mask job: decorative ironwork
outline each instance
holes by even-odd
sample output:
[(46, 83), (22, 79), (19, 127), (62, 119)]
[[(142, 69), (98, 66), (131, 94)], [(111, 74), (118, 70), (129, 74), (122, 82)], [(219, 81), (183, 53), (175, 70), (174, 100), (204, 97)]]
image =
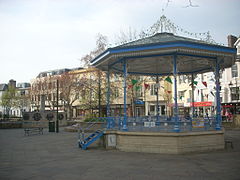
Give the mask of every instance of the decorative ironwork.
[(47, 114), (46, 118), (50, 121), (53, 120), (54, 116), (52, 113), (48, 113), (50, 114)]
[(36, 113), (33, 115), (33, 119), (36, 121), (42, 120), (41, 119), (42, 117), (40, 113)]

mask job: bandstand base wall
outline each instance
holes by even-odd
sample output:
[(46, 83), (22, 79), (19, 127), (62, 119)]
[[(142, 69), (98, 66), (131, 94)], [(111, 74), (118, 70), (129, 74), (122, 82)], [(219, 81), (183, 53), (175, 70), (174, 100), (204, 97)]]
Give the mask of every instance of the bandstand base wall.
[(168, 133), (154, 132), (134, 132), (112, 131), (105, 131), (104, 144), (106, 149), (116, 149), (121, 151), (130, 152), (140, 152), (151, 153), (174, 154), (182, 154), (196, 152), (206, 152), (224, 149), (224, 131), (220, 130), (218, 131), (214, 131), (192, 132)]

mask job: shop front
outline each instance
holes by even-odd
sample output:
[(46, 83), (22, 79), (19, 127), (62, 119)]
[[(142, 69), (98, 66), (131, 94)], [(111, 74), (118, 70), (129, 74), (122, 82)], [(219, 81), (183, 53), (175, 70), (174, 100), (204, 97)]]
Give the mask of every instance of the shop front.
[(229, 122), (233, 121), (233, 116), (237, 114), (240, 114), (240, 103), (223, 103), (221, 104), (222, 106), (222, 117), (223, 121), (225, 121)]
[(190, 103), (190, 107), (193, 108), (193, 106), (195, 110), (194, 113), (195, 111), (195, 116), (198, 117), (206, 117), (210, 116), (209, 117), (214, 115), (214, 103), (210, 101), (204, 101), (202, 102), (196, 102)]

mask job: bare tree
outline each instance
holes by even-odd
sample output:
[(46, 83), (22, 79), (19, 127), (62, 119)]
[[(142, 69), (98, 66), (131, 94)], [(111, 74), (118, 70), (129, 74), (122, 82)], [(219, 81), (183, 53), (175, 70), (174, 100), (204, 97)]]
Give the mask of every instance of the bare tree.
[[(101, 107), (106, 105), (107, 95), (107, 90), (106, 73), (100, 70), (92, 68), (92, 69), (87, 70), (85, 73), (81, 74), (81, 77), (84, 81), (80, 94), (80, 98), (79, 99), (81, 108), (86, 111), (90, 114), (94, 114), (93, 110), (97, 110), (100, 116), (104, 115), (103, 114)], [(111, 93), (110, 94), (110, 101), (111, 101), (115, 98), (117, 93), (116, 90), (116, 86), (119, 86), (119, 84), (111, 83), (110, 88)], [(114, 75), (112, 73), (110, 76), (111, 80), (112, 79)]]
[(99, 33), (98, 35), (97, 33), (96, 44), (96, 48), (94, 50), (90, 51), (90, 53), (83, 56), (80, 61), (82, 61), (84, 63), (84, 67), (88, 67), (90, 65), (90, 61), (95, 57), (99, 55), (106, 50), (108, 42), (108, 40), (107, 36), (105, 36)]
[(193, 5), (193, 4), (192, 0), (188, 0), (188, 4), (189, 3), (186, 7), (185, 5), (184, 8), (193, 7), (200, 7), (197, 5)]
[(61, 105), (64, 106), (64, 110), (66, 107), (68, 117), (71, 121), (72, 117), (72, 111), (73, 103), (75, 103), (79, 98), (81, 91), (82, 90), (85, 83), (84, 79), (79, 77), (77, 74), (73, 73), (65, 73), (61, 75), (56, 77), (56, 81), (57, 79), (59, 83), (60, 101), (62, 102)]

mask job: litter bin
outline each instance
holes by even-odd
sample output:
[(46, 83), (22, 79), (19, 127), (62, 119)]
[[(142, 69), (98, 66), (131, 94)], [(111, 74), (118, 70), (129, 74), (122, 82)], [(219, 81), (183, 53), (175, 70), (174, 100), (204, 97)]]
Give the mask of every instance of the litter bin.
[(53, 121), (49, 121), (49, 132), (55, 132), (55, 122)]

